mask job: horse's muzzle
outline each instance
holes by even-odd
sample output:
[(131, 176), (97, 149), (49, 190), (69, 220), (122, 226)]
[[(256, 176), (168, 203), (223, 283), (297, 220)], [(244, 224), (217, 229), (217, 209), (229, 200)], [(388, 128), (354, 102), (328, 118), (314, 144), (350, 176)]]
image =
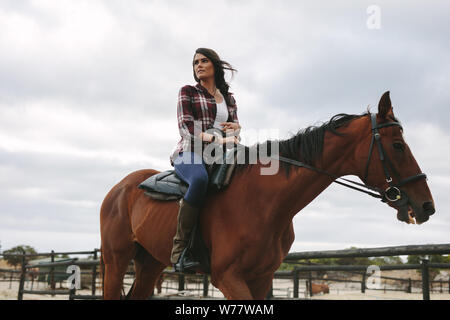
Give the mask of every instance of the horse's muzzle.
[(408, 203), (406, 206), (398, 207), (398, 212), (397, 216), (398, 220), (405, 222), (409, 224), (421, 224), (428, 221), (430, 216), (435, 213), (435, 208), (433, 202), (429, 201), (423, 202), (421, 206), (416, 206), (413, 201), (408, 201)]
[(433, 215), (435, 213), (435, 209), (434, 204), (432, 201), (425, 201), (422, 206), (424, 213), (428, 215), (429, 216)]
[(406, 192), (402, 191), (399, 201), (391, 202), (390, 205), (396, 208), (398, 212), (397, 215), (397, 219), (401, 221), (405, 222), (409, 224), (421, 224), (429, 220), (429, 217), (435, 213), (434, 201), (425, 201), (420, 204), (418, 204), (410, 198)]

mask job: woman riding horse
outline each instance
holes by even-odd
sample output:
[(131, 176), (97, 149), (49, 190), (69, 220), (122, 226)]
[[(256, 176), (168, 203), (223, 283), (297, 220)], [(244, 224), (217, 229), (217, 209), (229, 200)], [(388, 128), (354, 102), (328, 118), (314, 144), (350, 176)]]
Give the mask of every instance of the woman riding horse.
[[(337, 115), (323, 125), (300, 131), (290, 139), (279, 141), (279, 158), (290, 169), (288, 174), (282, 169), (271, 175), (262, 175), (261, 170), (268, 166), (263, 162), (243, 164), (242, 170), (235, 170), (232, 183), (224, 191), (209, 194), (201, 209), (209, 214), (199, 215), (199, 230), (209, 255), (211, 284), (220, 290), (227, 299), (264, 299), (270, 290), (274, 275), (288, 253), (294, 240), (293, 218), (339, 177), (354, 175), (360, 178), (363, 186), (371, 190), (396, 211), (398, 220), (408, 223), (425, 223), (435, 211), (434, 202), (425, 177), (404, 138), (401, 124), (395, 117), (388, 91), (382, 96), (378, 105), (378, 112), (359, 115)], [(174, 201), (161, 201), (150, 198), (138, 187), (142, 182), (161, 171), (150, 169), (141, 169), (128, 174), (110, 190), (103, 201), (100, 212), (101, 250), (101, 263), (104, 299), (120, 299), (124, 277), (132, 259), (135, 267), (135, 283), (129, 294), (131, 299), (147, 299), (164, 269), (171, 264), (171, 251), (177, 227), (178, 202)], [(201, 97), (202, 111), (208, 111), (205, 103), (217, 100), (202, 86), (190, 88), (203, 92), (192, 103), (193, 110)], [(333, 223), (331, 219), (323, 223)]]
[[(180, 204), (177, 221), (177, 228), (170, 257), (176, 271), (181, 271), (197, 267), (199, 263), (183, 253), (188, 243), (193, 228), (196, 223), (207, 192), (208, 180), (208, 175), (203, 157), (203, 146), (212, 143), (223, 145), (238, 143), (239, 124), (236, 111), (236, 103), (232, 93), (228, 92), (229, 86), (224, 78), (224, 69), (235, 71), (229, 63), (221, 60), (216, 52), (211, 49), (200, 48), (195, 51), (193, 62), (194, 79), (198, 82), (196, 86), (186, 85), (179, 90), (177, 113), (178, 125), (181, 138), (170, 158), (171, 162), (178, 176), (189, 185), (186, 193)], [(219, 131), (211, 132), (212, 127)], [(196, 142), (200, 148), (196, 148)], [(225, 131), (227, 136), (222, 135)]]

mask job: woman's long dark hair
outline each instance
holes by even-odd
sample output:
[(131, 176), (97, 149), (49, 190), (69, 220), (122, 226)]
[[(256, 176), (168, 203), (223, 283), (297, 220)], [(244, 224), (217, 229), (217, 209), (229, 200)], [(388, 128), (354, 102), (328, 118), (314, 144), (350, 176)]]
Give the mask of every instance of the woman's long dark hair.
[[(228, 106), (231, 104), (228, 94), (229, 86), (225, 79), (224, 74), (225, 74), (224, 70), (229, 70), (232, 72), (232, 76), (235, 74), (233, 73), (238, 71), (232, 67), (228, 62), (221, 60), (218, 54), (214, 50), (207, 48), (198, 48), (195, 52), (194, 57), (195, 59), (195, 54), (199, 53), (205, 56), (213, 63), (215, 75), (215, 82), (216, 86), (222, 94)], [(200, 79), (196, 76), (194, 68), (194, 61), (193, 66), (194, 79), (200, 84)]]

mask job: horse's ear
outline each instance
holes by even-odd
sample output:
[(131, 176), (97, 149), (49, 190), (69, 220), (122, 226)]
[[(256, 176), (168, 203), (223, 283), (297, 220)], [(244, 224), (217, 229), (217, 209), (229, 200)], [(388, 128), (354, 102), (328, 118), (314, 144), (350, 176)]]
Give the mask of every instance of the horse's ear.
[(392, 106), (390, 98), (390, 93), (391, 92), (387, 91), (382, 96), (379, 102), (378, 109), (378, 115), (383, 119), (385, 119), (388, 113), (392, 113)]

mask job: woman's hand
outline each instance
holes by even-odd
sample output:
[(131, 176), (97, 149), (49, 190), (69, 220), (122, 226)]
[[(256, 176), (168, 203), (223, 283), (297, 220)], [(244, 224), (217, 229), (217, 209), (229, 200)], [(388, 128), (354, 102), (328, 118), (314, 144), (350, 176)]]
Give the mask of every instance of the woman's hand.
[(234, 130), (235, 131), (240, 129), (241, 128), (239, 124), (234, 122), (223, 122), (219, 124), (222, 125), (223, 129), (223, 131), (232, 130)]
[(228, 136), (224, 138), (219, 136), (217, 142), (222, 145), (225, 144), (227, 145), (232, 144), (239, 144), (239, 139), (235, 136)]
[(226, 137), (221, 139), (219, 139), (219, 143), (222, 144), (231, 145), (229, 144), (235, 145), (239, 144), (240, 141), (238, 137), (241, 127), (238, 123), (232, 122), (223, 122), (219, 124), (224, 128), (222, 130), (226, 133)]

